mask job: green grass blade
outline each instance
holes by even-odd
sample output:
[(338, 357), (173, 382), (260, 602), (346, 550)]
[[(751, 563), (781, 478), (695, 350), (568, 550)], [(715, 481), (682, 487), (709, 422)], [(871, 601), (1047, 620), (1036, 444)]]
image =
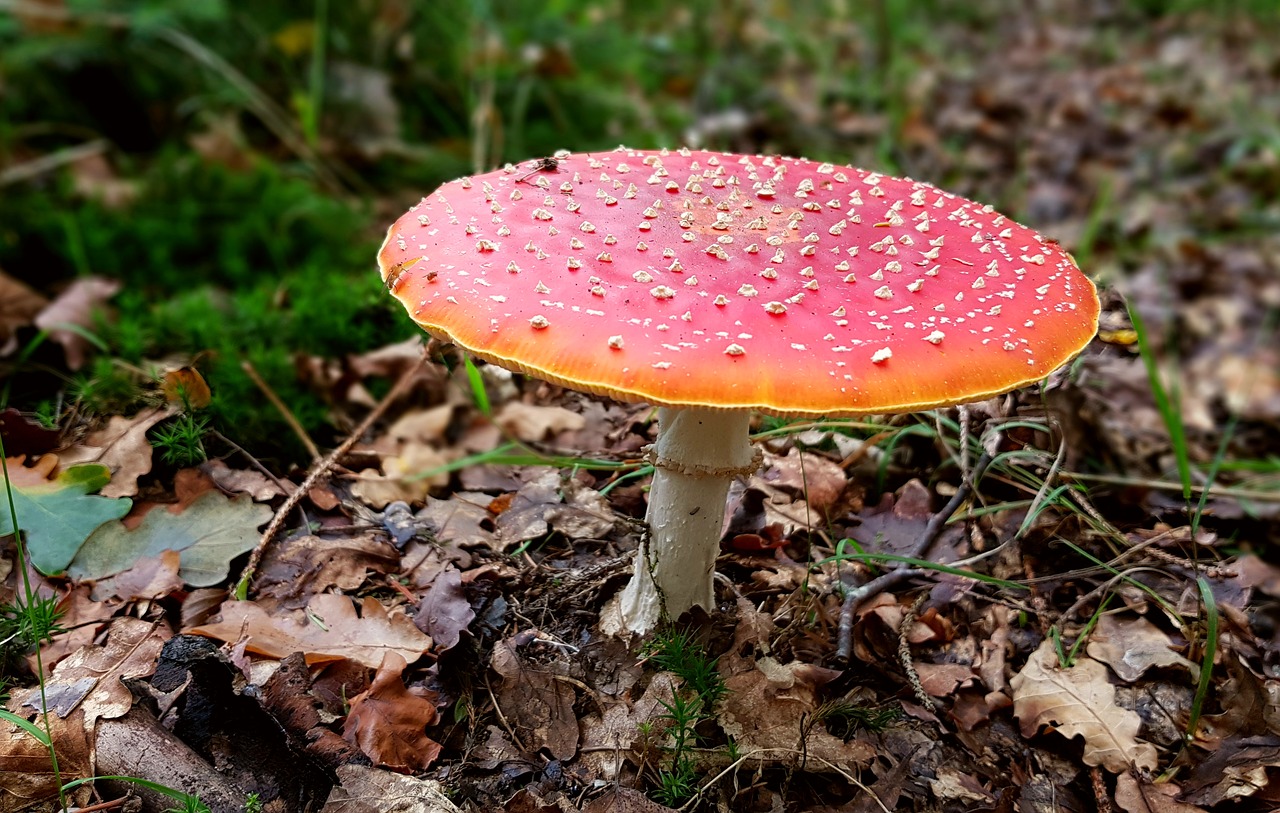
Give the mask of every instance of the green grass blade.
[(1200, 595), (1205, 608), (1206, 633), (1203, 658), (1200, 668), (1199, 680), (1190, 711), (1185, 736), (1185, 741), (1190, 742), (1193, 738), (1203, 711), (1203, 707), (1211, 681), (1219, 634), (1219, 617), (1215, 599), (1210, 586), (1205, 577), (1201, 576), (1196, 580)]
[(1026, 591), (1027, 587), (1018, 583), (921, 559), (885, 553), (846, 553), (842, 552), (813, 563), (819, 565), (847, 560), (867, 562), (893, 562), (974, 580), (1000, 587), (1005, 589)]
[(1188, 445), (1180, 408), (1180, 394), (1175, 380), (1172, 388), (1165, 387), (1144, 323), (1135, 308), (1130, 305), (1127, 310), (1137, 337), (1139, 352), (1143, 361), (1156, 405), (1168, 432), (1175, 456), (1185, 502), (1190, 506), (1192, 482)]
[(9, 722), (21, 728), (47, 748), (52, 747), (51, 739), (45, 731), (27, 720), (4, 709), (0, 709), (0, 718)]
[(492, 406), (481, 374), (471, 357), (467, 354), (464, 358), (465, 369), (476, 407), (485, 416), (492, 416)]
[(62, 786), (63, 793), (83, 785), (102, 780), (128, 783), (145, 788), (169, 797), (185, 805), (192, 802), (197, 806), (191, 809), (209, 810), (198, 798), (186, 793), (156, 782), (135, 777), (116, 775), (106, 775), (80, 778), (69, 782)]

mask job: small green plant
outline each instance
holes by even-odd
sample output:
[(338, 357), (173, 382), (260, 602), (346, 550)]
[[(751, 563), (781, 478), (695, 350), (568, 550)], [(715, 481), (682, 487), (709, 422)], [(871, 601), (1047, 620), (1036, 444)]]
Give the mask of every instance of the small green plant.
[(259, 794), (255, 793), (250, 793), (246, 796), (243, 808), (244, 813), (263, 813), (264, 805), (260, 798)]
[(194, 415), (189, 412), (184, 412), (151, 431), (151, 445), (160, 452), (164, 463), (179, 467), (187, 467), (196, 465), (205, 461), (207, 456), (202, 440), (209, 427), (209, 418)]
[(865, 730), (877, 734), (882, 733), (902, 716), (897, 708), (889, 706), (862, 706), (844, 698), (839, 698), (825, 703), (818, 707), (813, 714), (813, 723), (824, 723), (829, 733), (846, 740), (850, 738), (859, 730)]
[(670, 764), (658, 770), (658, 787), (654, 792), (655, 800), (670, 807), (679, 807), (697, 794), (697, 768), (691, 752), (700, 739), (696, 728), (704, 721), (712, 719), (715, 707), (723, 700), (727, 689), (716, 667), (717, 659), (710, 657), (701, 643), (687, 630), (668, 629), (659, 632), (643, 651), (646, 659), (660, 669), (675, 674), (682, 684), (674, 690), (672, 701), (662, 701), (664, 712), (657, 717), (666, 721), (669, 744), (664, 748), (670, 755)]

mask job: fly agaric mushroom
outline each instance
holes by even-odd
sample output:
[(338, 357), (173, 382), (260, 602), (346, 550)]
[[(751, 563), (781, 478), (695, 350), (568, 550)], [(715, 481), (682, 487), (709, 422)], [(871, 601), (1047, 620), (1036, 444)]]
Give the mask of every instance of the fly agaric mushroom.
[(620, 596), (624, 626), (639, 633), (696, 605), (713, 608), (713, 572), (730, 482), (756, 468), (759, 458), (748, 439), (751, 412), (788, 416), (843, 416), (905, 412), (978, 400), (1038, 381), (1080, 352), (1095, 334), (1099, 305), (1094, 286), (1059, 245), (984, 206), (917, 181), (802, 159), (688, 151), (619, 150), (604, 154), (568, 154), (446, 183), (393, 224), (378, 257), (384, 282), (420, 326), (491, 362), (585, 392), (658, 405), (659, 437), (649, 455), (655, 468), (646, 519), (651, 533), (639, 546), (633, 578)]

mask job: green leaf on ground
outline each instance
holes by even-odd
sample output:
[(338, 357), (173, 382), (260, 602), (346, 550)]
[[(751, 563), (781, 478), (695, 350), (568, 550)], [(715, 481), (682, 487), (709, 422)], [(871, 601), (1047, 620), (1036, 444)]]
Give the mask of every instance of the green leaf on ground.
[[(24, 531), (29, 555), (34, 566), (44, 573), (57, 574), (64, 570), (90, 535), (103, 524), (123, 516), (131, 509), (132, 501), (126, 498), (107, 498), (93, 494), (110, 481), (110, 470), (100, 463), (72, 466), (60, 473), (54, 480), (31, 484), (14, 484), (12, 494), (18, 527)], [(8, 508), (8, 483), (0, 479), (0, 536), (14, 533), (13, 521)]]
[(231, 560), (254, 547), (259, 539), (257, 528), (270, 519), (272, 512), (268, 506), (255, 503), (246, 495), (231, 499), (216, 491), (208, 491), (178, 513), (160, 507), (150, 511), (135, 529), (129, 531), (122, 523), (114, 522), (99, 529), (87, 540), (67, 570), (71, 578), (99, 580), (123, 572), (140, 560), (158, 556), (165, 550), (174, 550), (180, 553), (179, 576), (188, 584), (195, 587), (212, 586), (226, 579)]

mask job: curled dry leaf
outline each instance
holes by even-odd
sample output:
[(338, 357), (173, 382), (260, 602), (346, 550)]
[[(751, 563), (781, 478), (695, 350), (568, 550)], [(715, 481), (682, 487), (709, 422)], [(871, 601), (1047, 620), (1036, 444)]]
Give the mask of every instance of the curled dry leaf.
[(1043, 725), (1053, 725), (1067, 737), (1081, 736), (1084, 741), (1083, 761), (1089, 766), (1100, 766), (1113, 773), (1120, 773), (1134, 767), (1153, 770), (1157, 767), (1157, 753), (1154, 746), (1137, 738), (1140, 722), (1138, 714), (1115, 705), (1115, 688), (1108, 682), (1106, 666), (1089, 658), (1079, 658), (1074, 666), (1066, 669), (1059, 668), (1055, 649), (1051, 640), (1046, 639), (1010, 683), (1014, 693), (1014, 713), (1021, 722), (1023, 735), (1031, 738)]
[(344, 738), (355, 745), (377, 765), (404, 772), (427, 770), (440, 754), (441, 745), (426, 735), (426, 727), (435, 723), (437, 716), (434, 693), (424, 697), (409, 692), (403, 683), (402, 674), (407, 665), (405, 658), (393, 651), (387, 651), (370, 688), (353, 699), (343, 730)]

